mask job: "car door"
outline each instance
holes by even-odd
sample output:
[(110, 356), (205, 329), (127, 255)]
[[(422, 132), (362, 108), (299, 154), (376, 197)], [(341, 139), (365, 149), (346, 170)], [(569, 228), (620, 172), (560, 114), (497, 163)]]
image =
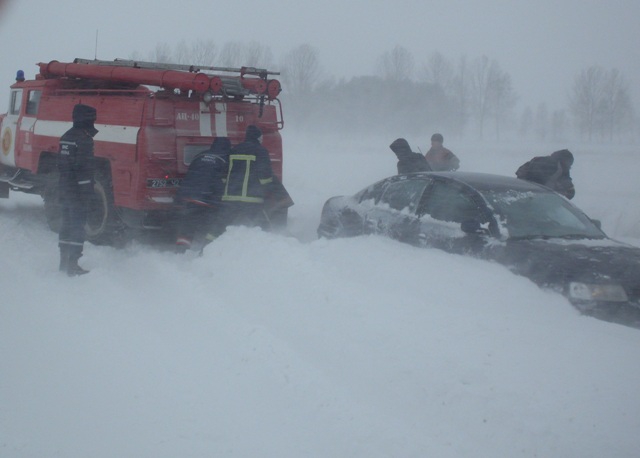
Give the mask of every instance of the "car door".
[(407, 243), (418, 244), (419, 238), (420, 221), (417, 212), (425, 190), (430, 183), (430, 179), (425, 177), (401, 177), (388, 183), (378, 201), (366, 212), (364, 225), (366, 233), (383, 235)]
[(423, 198), (417, 211), (420, 223), (418, 236), (422, 245), (438, 248), (452, 253), (482, 255), (488, 240), (492, 237), (493, 227), (496, 226), (484, 201), (476, 191), (469, 187), (453, 180), (434, 179), (432, 184), (425, 192)]

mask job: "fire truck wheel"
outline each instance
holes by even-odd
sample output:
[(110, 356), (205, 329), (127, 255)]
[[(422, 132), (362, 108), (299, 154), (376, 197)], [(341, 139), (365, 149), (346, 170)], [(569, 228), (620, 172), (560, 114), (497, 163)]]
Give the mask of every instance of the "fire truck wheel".
[[(113, 203), (110, 179), (103, 173), (98, 173), (95, 178), (94, 193), (91, 199), (89, 212), (87, 218), (87, 223), (85, 227), (87, 240), (97, 245), (122, 245), (126, 244), (124, 227), (116, 213)], [(52, 231), (58, 233), (62, 224), (62, 220), (57, 183), (58, 181), (57, 174), (52, 173), (43, 192), (44, 207), (47, 224)]]
[(123, 227), (114, 207), (112, 190), (110, 178), (105, 173), (98, 172), (95, 177), (94, 194), (90, 203), (90, 207), (85, 228), (87, 240), (95, 244), (102, 245), (109, 245), (117, 242), (122, 231)]
[(58, 177), (57, 173), (53, 174), (47, 178), (47, 185), (46, 185), (43, 193), (44, 207), (46, 220), (49, 227), (53, 232), (58, 233), (62, 223), (62, 216), (60, 207), (58, 189), (57, 187)]

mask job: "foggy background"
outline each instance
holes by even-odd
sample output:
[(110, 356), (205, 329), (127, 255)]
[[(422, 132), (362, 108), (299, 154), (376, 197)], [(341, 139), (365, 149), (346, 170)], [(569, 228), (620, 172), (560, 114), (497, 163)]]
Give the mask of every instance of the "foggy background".
[(569, 147), (577, 157), (571, 172), (577, 191), (574, 201), (611, 236), (640, 246), (638, 131), (638, 1), (379, 1), (319, 2), (197, 1), (165, 2), (0, 0), (1, 79), (0, 112), (7, 111), (9, 88), (19, 68), (33, 79), (37, 61), (130, 58), (223, 66), (258, 65), (282, 72), (284, 181), (295, 202), (289, 214), (288, 235), (234, 227), (208, 247), (201, 258), (182, 257), (135, 242), (122, 249), (86, 244), (82, 264), (91, 274), (70, 280), (58, 273), (58, 236), (47, 228), (41, 197), (18, 193), (0, 201), (0, 250), (4, 258), (0, 311), (0, 457), (174, 457), (178, 456), (309, 457), (347, 456), (530, 457), (636, 458), (640, 445), (640, 366), (633, 351), (640, 343), (638, 330), (581, 316), (562, 295), (541, 289), (499, 265), (430, 249), (421, 250), (376, 236), (334, 240), (317, 239), (316, 232), (324, 200), (333, 195), (351, 194), (396, 171), (396, 157), (387, 146), (401, 135), (422, 152), (436, 129), (461, 160), (461, 170), (510, 175), (531, 156)]
[[(69, 61), (77, 57), (111, 60), (118, 57), (220, 66), (258, 65), (281, 73), (286, 127), (356, 133), (385, 130), (392, 136), (427, 135), (438, 129), (449, 139), (503, 141), (634, 143), (639, 138), (636, 114), (640, 76), (637, 18), (640, 12), (640, 1), (599, 1), (411, 1), (355, 0), (350, 2), (248, 1), (186, 1), (158, 6), (157, 2), (93, 1), (50, 2), (39, 0), (24, 2), (5, 0), (0, 8), (0, 38), (4, 44), (2, 54), (2, 80), (11, 85), (17, 69), (24, 69), (27, 78), (34, 78), (37, 62)], [(0, 91), (0, 107), (7, 106), (7, 91)]]

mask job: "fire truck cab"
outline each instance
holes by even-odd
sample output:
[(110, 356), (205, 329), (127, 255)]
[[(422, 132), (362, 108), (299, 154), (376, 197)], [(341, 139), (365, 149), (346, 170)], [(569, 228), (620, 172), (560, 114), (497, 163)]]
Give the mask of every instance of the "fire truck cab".
[(255, 124), (263, 131), (263, 144), (269, 152), (275, 176), (282, 180), (282, 140), (279, 131), (283, 128), (282, 107), (277, 97), (281, 90), (279, 81), (270, 77), (277, 73), (255, 68), (225, 68), (143, 62), (117, 59), (113, 61), (76, 59), (71, 63), (51, 62), (38, 64), (39, 72), (33, 80), (17, 81), (11, 86), (8, 112), (0, 116), (2, 147), (0, 158), (0, 197), (9, 197), (9, 190), (37, 194), (43, 197), (47, 221), (52, 230), (59, 230), (60, 212), (57, 202), (57, 157), (60, 137), (72, 126), (71, 116), (74, 105), (82, 103), (97, 109), (96, 129), (100, 132), (94, 137), (96, 166), (95, 193), (87, 225), (87, 239), (95, 243), (110, 243), (127, 228), (156, 229), (170, 226), (175, 208), (173, 201), (176, 190), (192, 159), (208, 147), (216, 136), (228, 137), (234, 145), (242, 141), (248, 125)]

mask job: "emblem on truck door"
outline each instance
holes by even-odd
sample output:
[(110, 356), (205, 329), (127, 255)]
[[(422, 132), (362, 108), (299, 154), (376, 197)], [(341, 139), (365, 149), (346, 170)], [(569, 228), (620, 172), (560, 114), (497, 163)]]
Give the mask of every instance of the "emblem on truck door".
[(8, 126), (4, 131), (2, 137), (2, 151), (5, 156), (9, 154), (11, 146), (12, 140), (12, 135), (11, 130)]

